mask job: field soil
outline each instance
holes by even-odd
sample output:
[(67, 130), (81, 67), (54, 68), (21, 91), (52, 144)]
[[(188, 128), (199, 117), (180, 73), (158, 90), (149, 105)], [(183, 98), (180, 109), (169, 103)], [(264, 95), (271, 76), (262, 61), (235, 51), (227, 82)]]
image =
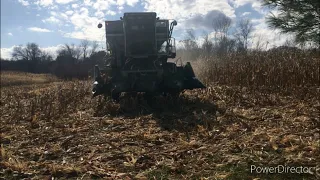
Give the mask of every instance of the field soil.
[(278, 165), (294, 167), (319, 167), (320, 158), (319, 141), (320, 113), (319, 88), (304, 92), (303, 96), (299, 97), (288, 94), (277, 94), (264, 91), (255, 91), (242, 87), (234, 87), (213, 85), (203, 90), (186, 91), (177, 98), (169, 97), (155, 97), (151, 99), (145, 99), (141, 94), (134, 98), (125, 93), (118, 104), (102, 97), (91, 98), (91, 81), (69, 81), (44, 83), (16, 86), (1, 86), (1, 121), (0, 134), (1, 152), (0, 175), (3, 179), (111, 179), (298, 179), (319, 179), (319, 172), (311, 174), (283, 173), (272, 174), (251, 172), (251, 167), (274, 167)]

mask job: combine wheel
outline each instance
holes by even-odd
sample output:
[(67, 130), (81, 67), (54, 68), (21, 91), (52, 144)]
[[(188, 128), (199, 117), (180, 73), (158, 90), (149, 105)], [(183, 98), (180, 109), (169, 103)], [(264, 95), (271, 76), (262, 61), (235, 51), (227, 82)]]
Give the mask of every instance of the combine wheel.
[(115, 92), (115, 90), (112, 90), (111, 95), (112, 100), (116, 102), (119, 102), (121, 93), (119, 92)]
[(137, 97), (138, 93), (136, 92), (128, 92), (127, 94), (130, 98), (134, 98), (135, 99)]
[(145, 92), (143, 98), (144, 96), (144, 98), (147, 102), (148, 104), (152, 104), (154, 98), (156, 94), (155, 93)]
[(120, 102), (119, 101), (121, 110), (125, 112), (132, 113), (136, 111), (138, 106), (138, 100), (134, 97), (133, 97), (131, 93), (128, 93), (121, 97)]
[(180, 92), (165, 92), (162, 94), (166, 97), (178, 98), (180, 94)]

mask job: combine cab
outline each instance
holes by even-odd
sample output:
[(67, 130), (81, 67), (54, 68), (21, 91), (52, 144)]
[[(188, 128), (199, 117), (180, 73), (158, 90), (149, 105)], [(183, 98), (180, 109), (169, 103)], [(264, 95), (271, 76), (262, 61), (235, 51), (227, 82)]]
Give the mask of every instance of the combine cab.
[[(173, 28), (178, 23), (174, 21), (169, 24), (169, 20), (161, 19), (157, 18), (155, 12), (138, 12), (136, 13), (125, 13), (122, 19), (114, 21), (105, 21), (106, 42), (108, 57), (106, 60), (106, 65), (101, 71), (97, 65), (95, 67), (95, 78), (93, 90), (93, 97), (102, 94), (110, 96), (115, 100), (118, 100), (122, 92), (140, 92), (166, 94), (177, 94), (186, 89), (205, 88), (205, 86), (196, 78), (190, 63), (188, 62), (184, 65), (178, 66), (172, 62), (167, 62), (168, 58), (176, 58), (175, 40), (172, 36)], [(98, 28), (103, 26), (99, 23)]]

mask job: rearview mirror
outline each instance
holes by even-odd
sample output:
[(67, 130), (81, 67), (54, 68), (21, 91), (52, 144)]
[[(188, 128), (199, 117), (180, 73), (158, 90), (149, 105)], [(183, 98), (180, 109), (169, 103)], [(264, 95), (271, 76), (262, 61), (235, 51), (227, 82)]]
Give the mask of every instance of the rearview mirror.
[(98, 25), (98, 28), (101, 28), (102, 26), (102, 24), (100, 22)]
[(177, 25), (177, 21), (175, 20), (172, 22), (175, 27)]

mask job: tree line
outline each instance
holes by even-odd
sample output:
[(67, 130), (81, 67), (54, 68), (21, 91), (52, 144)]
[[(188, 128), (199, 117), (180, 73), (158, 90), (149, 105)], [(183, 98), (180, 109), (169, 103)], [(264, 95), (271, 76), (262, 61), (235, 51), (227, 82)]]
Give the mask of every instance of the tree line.
[(18, 71), (34, 73), (50, 73), (55, 75), (60, 78), (66, 79), (75, 78), (83, 79), (88, 78), (90, 70), (92, 69), (95, 64), (102, 64), (104, 59), (106, 55), (106, 51), (98, 51), (98, 42), (91, 42), (87, 40), (83, 40), (80, 45), (77, 46), (73, 44), (65, 44), (57, 50), (57, 56), (55, 59), (48, 53), (43, 50), (35, 43), (29, 43), (25, 46), (14, 47), (12, 54), (12, 60), (7, 60), (1, 59), (1, 70)]

